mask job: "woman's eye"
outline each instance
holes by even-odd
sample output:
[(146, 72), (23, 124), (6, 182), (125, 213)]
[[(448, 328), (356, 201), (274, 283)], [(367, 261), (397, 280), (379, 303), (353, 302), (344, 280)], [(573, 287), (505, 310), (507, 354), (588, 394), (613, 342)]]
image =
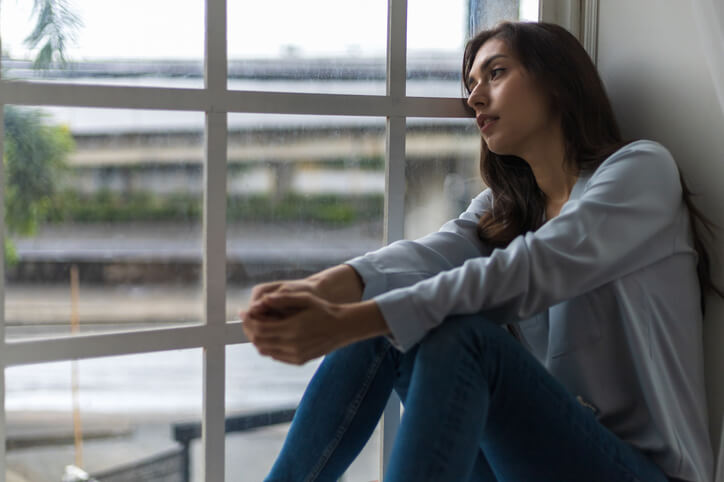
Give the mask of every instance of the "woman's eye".
[(490, 71), (490, 76), (491, 80), (494, 79), (500, 75), (505, 69), (503, 68), (495, 68)]

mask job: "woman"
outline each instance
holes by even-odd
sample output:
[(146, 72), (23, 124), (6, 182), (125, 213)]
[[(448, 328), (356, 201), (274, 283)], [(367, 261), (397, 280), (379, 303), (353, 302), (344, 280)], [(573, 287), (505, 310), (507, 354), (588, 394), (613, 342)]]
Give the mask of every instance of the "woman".
[(466, 212), (435, 233), (416, 241), (401, 241), (303, 280), (271, 283), (254, 288), (250, 309), (243, 313), (245, 333), (262, 355), (297, 364), (328, 353), (309, 385), (268, 481), (335, 481), (357, 455), (372, 432), (393, 388), (406, 406), (384, 481), (711, 481), (712, 457), (707, 427), (703, 377), (700, 285), (709, 287), (708, 260), (693, 229), (691, 205), (671, 154), (654, 141), (623, 142), (596, 69), (574, 37), (561, 28), (550, 24), (505, 23), (472, 39), (466, 47), (462, 76), (482, 137), (481, 173), (489, 188), (473, 200)]

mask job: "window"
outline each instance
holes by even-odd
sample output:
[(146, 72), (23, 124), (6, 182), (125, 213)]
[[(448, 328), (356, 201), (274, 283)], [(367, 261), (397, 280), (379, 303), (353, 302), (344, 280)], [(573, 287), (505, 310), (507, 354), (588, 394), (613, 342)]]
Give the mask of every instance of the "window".
[(363, 2), (327, 0), (316, 0), (312, 2), (258, 2), (252, 7), (248, 2), (229, 0), (227, 19), (228, 45), (228, 88), (232, 90), (385, 95), (386, 14), (387, 0), (368, 0)]
[[(84, 0), (65, 0), (58, 2), (4, 0), (2, 4), (3, 14), (0, 21), (3, 43), (4, 68), (3, 77), (48, 82), (87, 84), (203, 88), (204, 29), (204, 0), (157, 0), (150, 2), (142, 0), (105, 0), (101, 3)], [(33, 61), (39, 58), (38, 53), (48, 41), (56, 43), (62, 40), (65, 44), (65, 58), (71, 63), (64, 68), (39, 71), (32, 68)], [(60, 27), (62, 38), (51, 34), (43, 37), (34, 47), (26, 40), (39, 24), (38, 9), (33, 6), (49, 5), (53, 7), (42, 13), (48, 22), (45, 32), (52, 31), (56, 26)], [(60, 60), (56, 54), (52, 60)]]
[[(66, 466), (75, 460), (67, 438), (84, 426), (85, 457), (116, 436), (97, 424), (104, 412), (129, 421), (120, 432), (158, 441), (146, 415), (164, 410), (177, 438), (146, 449), (152, 457), (185, 470), (192, 480), (240, 480), (234, 447), (266, 451), (257, 458), (270, 464), (285, 434), (285, 424), (316, 364), (290, 368), (261, 358), (244, 339), (236, 313), (246, 303), (251, 285), (262, 280), (304, 275), (405, 236), (418, 236), (457, 213), (478, 188), (476, 132), (460, 103), (459, 62), (470, 27), (506, 17), (538, 18), (536, 0), (458, 0), (449, 5), (427, 0), (356, 2), (270, 3), (260, 7), (238, 0), (135, 1), (56, 0), (80, 18), (66, 51), (68, 64), (39, 71), (30, 66), (43, 44), (31, 48), (22, 42), (37, 22), (29, 2), (3, 1), (0, 34), (3, 48), (0, 93), (5, 143), (4, 201), (7, 212), (3, 227), (8, 242), (1, 293), (4, 298), (1, 399), (7, 417), (5, 439), (63, 419)], [(386, 422), (346, 480), (379, 478), (378, 449), (388, 454), (395, 423)], [(21, 154), (18, 123), (34, 128), (31, 144), (42, 141), (46, 154), (33, 165), (9, 160)], [(53, 452), (46, 444), (31, 456), (11, 444), (0, 450), (6, 471), (22, 472), (22, 458)], [(277, 418), (279, 425), (250, 431), (225, 433), (225, 417), (236, 427), (252, 428), (257, 411)], [(393, 402), (385, 420), (394, 421), (397, 411)], [(116, 468), (92, 466), (96, 476)], [(84, 423), (73, 423), (73, 406)], [(56, 399), (64, 408), (41, 404)], [(173, 395), (185, 400), (171, 407)], [(62, 474), (45, 474), (56, 481)]]
[[(17, 366), (6, 369), (7, 446), (6, 473), (30, 481), (60, 480), (66, 465), (76, 464), (103, 481), (103, 476), (126, 469), (126, 480), (150, 480), (130, 477), (127, 468), (147, 464), (159, 476), (183, 466), (185, 447), (174, 439), (170, 427), (181, 426), (189, 420), (199, 420), (201, 415), (202, 357), (201, 348), (191, 349)], [(177, 376), (183, 367), (184, 377)], [(19, 480), (10, 476), (8, 480)]]

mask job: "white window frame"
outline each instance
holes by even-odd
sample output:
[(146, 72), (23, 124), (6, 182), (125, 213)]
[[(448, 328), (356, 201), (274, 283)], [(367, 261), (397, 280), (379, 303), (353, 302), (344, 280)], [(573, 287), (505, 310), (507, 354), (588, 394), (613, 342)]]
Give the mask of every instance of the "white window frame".
[[(0, 473), (0, 482), (5, 482), (5, 368), (19, 365), (194, 348), (203, 348), (202, 474), (207, 482), (223, 481), (225, 470), (225, 350), (227, 345), (246, 343), (240, 323), (225, 320), (226, 292), (226, 238), (227, 113), (373, 116), (386, 118), (386, 172), (384, 222), (384, 243), (403, 238), (405, 178), (404, 174), (406, 117), (459, 118), (468, 116), (458, 98), (407, 97), (406, 92), (406, 54), (407, 0), (388, 0), (387, 86), (385, 95), (353, 95), (234, 91), (227, 89), (227, 69), (226, 0), (205, 0), (205, 79), (203, 89), (191, 89), (81, 85), (0, 80), (0, 152), (3, 152), (3, 104), (187, 111), (205, 112), (203, 232), (203, 286), (204, 324), (181, 327), (15, 341), (6, 341), (4, 310), (0, 310)], [(595, 21), (596, 10), (583, 5), (597, 5), (597, 0), (541, 0), (541, 19), (560, 23), (573, 30), (591, 32), (589, 22), (580, 22), (581, 9)], [(399, 400), (394, 396), (388, 404), (383, 421), (380, 471), (384, 472), (400, 418)], [(4, 265), (0, 258), (0, 302), (4, 306)], [(4, 212), (3, 200), (4, 172), (0, 162), (0, 212)], [(4, 219), (0, 219), (0, 240), (5, 236)]]
[(578, 38), (595, 64), (597, 61), (597, 36), (598, 14), (598, 0), (540, 0), (539, 15), (539, 20), (558, 24), (566, 28)]

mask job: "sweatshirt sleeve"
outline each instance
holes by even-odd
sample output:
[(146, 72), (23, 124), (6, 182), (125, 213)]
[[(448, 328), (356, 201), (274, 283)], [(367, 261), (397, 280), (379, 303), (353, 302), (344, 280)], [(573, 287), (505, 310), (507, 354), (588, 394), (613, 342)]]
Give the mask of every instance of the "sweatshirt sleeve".
[(363, 299), (368, 299), (392, 289), (411, 285), (441, 272), (461, 265), (468, 259), (488, 255), (492, 250), (477, 236), (477, 225), (480, 215), (491, 207), (491, 192), (486, 190), (473, 199), (467, 210), (458, 217), (444, 224), (439, 231), (413, 241), (408, 240), (398, 241), (377, 250), (350, 260), (345, 263), (351, 266), (358, 272), (364, 283)]
[(528, 318), (564, 300), (571, 299), (664, 258), (673, 252), (673, 237), (663, 235), (675, 227), (675, 221), (682, 207), (682, 191), (676, 163), (666, 149), (652, 141), (638, 141), (619, 150), (600, 165), (586, 183), (581, 194), (569, 200), (558, 215), (537, 230), (517, 237), (504, 249), (495, 249), (490, 255), (467, 260), (461, 266), (450, 269), (408, 287), (395, 289), (379, 295), (375, 299), (400, 350), (408, 350), (449, 315), (491, 312), (495, 321), (505, 323)]

